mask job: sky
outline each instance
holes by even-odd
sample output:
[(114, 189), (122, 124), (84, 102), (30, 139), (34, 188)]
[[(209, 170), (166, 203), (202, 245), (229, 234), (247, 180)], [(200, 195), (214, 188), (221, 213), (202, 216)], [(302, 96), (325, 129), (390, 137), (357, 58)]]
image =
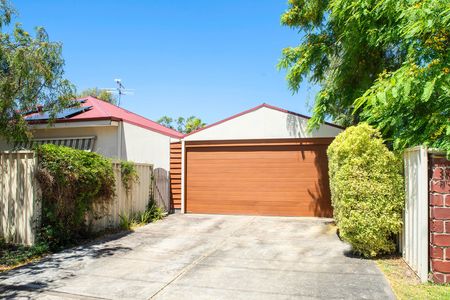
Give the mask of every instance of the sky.
[(126, 88), (134, 89), (134, 95), (122, 97), (122, 107), (154, 120), (164, 115), (174, 117), (195, 115), (207, 123), (212, 123), (258, 105), (264, 102), (296, 112), (310, 115), (310, 108), (318, 87), (308, 83), (304, 84), (298, 93), (294, 94), (288, 89), (284, 71), (277, 71), (276, 66), (284, 47), (297, 45), (300, 41), (300, 34), (295, 30), (280, 25), (280, 16), (287, 8), (287, 0), (232, 0), (222, 1), (190, 0), (153, 0), (149, 1), (83, 0), (12, 0), (13, 5), (20, 12), (16, 20), (31, 32), (35, 26), (44, 26), (52, 40), (63, 43), (63, 54), (66, 64), (66, 77), (76, 85), (78, 91), (93, 87), (106, 88), (115, 86), (114, 79), (119, 77)]

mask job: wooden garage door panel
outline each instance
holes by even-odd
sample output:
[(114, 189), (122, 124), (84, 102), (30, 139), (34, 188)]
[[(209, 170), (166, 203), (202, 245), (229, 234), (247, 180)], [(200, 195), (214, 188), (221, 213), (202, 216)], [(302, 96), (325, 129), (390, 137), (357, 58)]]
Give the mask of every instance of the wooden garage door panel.
[[(197, 193), (192, 193), (192, 198), (196, 197), (195, 203), (191, 201), (189, 205), (191, 206), (197, 203), (215, 203), (219, 204), (226, 203), (229, 201), (249, 202), (251, 203), (255, 202), (272, 201), (281, 203), (287, 201), (298, 201), (299, 197), (305, 198), (311, 195), (309, 192), (300, 193), (284, 192), (268, 192), (262, 191), (258, 192), (248, 191), (243, 191), (237, 195), (237, 193), (233, 194), (227, 193), (226, 197), (222, 197), (223, 192), (213, 192), (208, 195)], [(221, 201), (214, 200), (218, 197), (221, 197)], [(301, 201), (302, 203), (312, 201), (312, 199), (308, 201), (307, 200)], [(283, 197), (283, 199), (276, 199), (279, 197)]]
[(186, 177), (186, 211), (196, 213), (210, 213), (303, 216), (331, 216), (331, 209), (328, 182), (326, 150), (327, 145), (281, 145), (275, 146), (248, 146), (188, 148), (187, 154)]
[(224, 214), (234, 214), (257, 215), (278, 216), (324, 216), (320, 210), (316, 211), (313, 215), (311, 215), (311, 210), (314, 210), (314, 206), (302, 205), (304, 206), (282, 206), (278, 203), (271, 206), (260, 204), (245, 205), (235, 206), (236, 205), (220, 206), (209, 205), (201, 206), (196, 206), (192, 208), (197, 213)]
[[(255, 166), (240, 163), (239, 161), (235, 162), (231, 161), (228, 162), (224, 161), (227, 166), (201, 165), (197, 165), (195, 170), (197, 173), (210, 174), (215, 174), (218, 172), (222, 172), (233, 173), (243, 177), (247, 175), (253, 176), (258, 173), (261, 178), (268, 177), (274, 177), (270, 174), (277, 174), (281, 175), (285, 174), (284, 178), (293, 176), (297, 177), (300, 175), (304, 175), (306, 177), (305, 175), (311, 175), (308, 177), (316, 177), (320, 175), (320, 171), (315, 168), (315, 164), (310, 164), (306, 163), (302, 164), (298, 164), (298, 167), (294, 166), (292, 162), (281, 162), (270, 164), (257, 162), (253, 162)], [(269, 169), (272, 171), (269, 175), (265, 171), (263, 174), (259, 174), (262, 170), (266, 170)], [(298, 172), (292, 172), (292, 168), (296, 168)], [(235, 166), (239, 166), (239, 171), (235, 170)]]

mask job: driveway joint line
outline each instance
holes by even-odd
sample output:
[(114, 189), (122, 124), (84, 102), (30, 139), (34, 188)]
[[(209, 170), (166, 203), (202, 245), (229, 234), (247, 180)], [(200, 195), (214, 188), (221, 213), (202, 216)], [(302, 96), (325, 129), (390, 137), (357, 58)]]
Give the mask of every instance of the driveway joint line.
[[(220, 287), (222, 288), (208, 286), (196, 285), (176, 284), (178, 286), (189, 287), (202, 288), (227, 291), (245, 292), (258, 293), (260, 294), (275, 295), (289, 296), (291, 297), (295, 296), (300, 297), (307, 297), (310, 299), (323, 299), (322, 297), (318, 297), (307, 295), (309, 294), (293, 293), (288, 293), (272, 292), (255, 290), (247, 289), (225, 288)], [(327, 296), (327, 299), (342, 299), (342, 297), (333, 297)]]
[[(215, 264), (201, 263), (201, 262), (197, 264), (199, 264), (203, 266), (218, 267), (222, 268), (246, 270), (272, 271), (276, 272), (280, 270), (268, 268), (249, 267), (231, 266), (230, 266)], [(329, 271), (312, 271), (300, 270), (284, 269), (281, 271), (285, 272), (290, 273), (298, 273), (319, 274), (334, 274), (337, 272)], [(371, 276), (375, 277), (380, 276), (385, 276), (383, 274), (375, 273), (356, 273), (344, 272), (340, 272), (339, 274), (347, 276)]]
[(392, 288), (373, 261), (361, 259), (350, 254), (350, 246), (339, 240), (334, 231), (330, 231), (327, 222), (295, 222), (300, 220), (268, 217), (204, 215), (200, 218), (190, 215), (173, 215), (160, 222), (143, 227), (142, 231), (112, 239), (102, 239), (93, 245), (85, 245), (50, 256), (43, 260), (3, 274), (0, 278), (0, 297), (47, 298), (78, 300), (109, 300), (125, 297), (137, 299), (222, 298), (245, 298), (268, 299), (274, 298), (327, 299), (395, 299)]
[(78, 299), (80, 298), (96, 300), (111, 300), (111, 298), (108, 298), (93, 296), (81, 294), (77, 294), (68, 292), (59, 291), (50, 289), (42, 293), (42, 294), (47, 295), (61, 296), (63, 295), (67, 297), (68, 296), (73, 296), (72, 298)]
[(138, 279), (134, 278), (132, 279), (128, 279), (118, 276), (120, 277), (101, 275), (97, 273), (94, 272), (90, 274), (80, 274), (77, 276), (82, 277), (82, 276), (87, 277), (98, 277), (110, 279), (114, 279), (124, 281), (134, 282), (151, 283), (166, 283), (167, 281), (148, 280)]
[(225, 236), (223, 240), (217, 243), (216, 244), (213, 248), (206, 252), (201, 256), (190, 264), (184, 268), (171, 280), (155, 293), (148, 299), (153, 299), (170, 285), (179, 278), (186, 273), (191, 270), (201, 262), (213, 253), (219, 249), (222, 245), (226, 243), (229, 238), (233, 236), (235, 232), (236, 232), (240, 229), (245, 226), (247, 226), (253, 222), (255, 222), (254, 221), (256, 217), (252, 217), (250, 220), (239, 226), (230, 231), (229, 235)]

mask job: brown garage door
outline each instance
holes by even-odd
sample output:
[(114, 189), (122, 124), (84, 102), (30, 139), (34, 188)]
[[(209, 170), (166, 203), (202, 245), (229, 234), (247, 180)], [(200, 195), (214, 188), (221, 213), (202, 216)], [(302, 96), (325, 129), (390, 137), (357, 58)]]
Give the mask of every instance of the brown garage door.
[(326, 150), (331, 140), (327, 139), (291, 139), (287, 140), (227, 142), (191, 142), (186, 144), (186, 212), (196, 213), (241, 214), (260, 215), (295, 216), (332, 216), (328, 178)]

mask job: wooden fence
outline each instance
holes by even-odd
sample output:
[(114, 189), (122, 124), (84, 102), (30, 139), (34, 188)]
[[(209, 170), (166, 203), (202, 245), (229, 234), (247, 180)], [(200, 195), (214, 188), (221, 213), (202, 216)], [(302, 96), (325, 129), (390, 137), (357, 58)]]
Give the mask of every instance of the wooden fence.
[(164, 169), (160, 168), (153, 169), (153, 192), (152, 192), (155, 202), (159, 207), (163, 208), (165, 212), (171, 212), (170, 195), (170, 185), (169, 172)]
[(153, 169), (151, 164), (134, 163), (138, 176), (137, 182), (132, 183), (129, 191), (126, 191), (122, 181), (120, 162), (113, 162), (113, 169), (115, 177), (116, 195), (113, 200), (105, 204), (97, 205), (93, 208), (95, 213), (104, 217), (91, 219), (90, 220), (93, 231), (99, 231), (104, 229), (118, 227), (120, 223), (120, 216), (130, 215), (142, 211), (146, 210), (148, 204), (152, 196), (152, 173)]
[(405, 191), (406, 193), (403, 231), (400, 248), (405, 261), (416, 273), (420, 278), (422, 282), (426, 282), (428, 274), (428, 186), (428, 154), (426, 148), (422, 147), (415, 147), (405, 151), (404, 155), (405, 177)]
[(38, 191), (34, 174), (36, 165), (36, 158), (34, 152), (30, 151), (18, 151), (16, 152), (0, 152), (0, 237), (2, 237), (8, 242), (30, 245), (35, 242), (35, 229), (39, 225), (40, 211), (38, 199)]
[[(37, 165), (37, 159), (33, 151), (18, 151), (14, 152), (0, 152), (0, 238), (4, 238), (8, 242), (29, 245), (35, 243), (35, 232), (39, 225), (41, 212), (40, 205), (40, 198), (38, 184), (35, 178), (35, 173)], [(120, 223), (120, 215), (129, 215), (146, 209), (154, 191), (153, 176), (153, 167), (149, 164), (134, 163), (139, 177), (138, 181), (132, 184), (130, 190), (127, 192), (122, 182), (120, 166), (120, 162), (113, 162), (113, 169), (115, 177), (116, 195), (112, 201), (94, 207), (94, 211), (97, 217), (89, 217), (87, 221), (91, 224), (93, 231), (99, 231), (107, 228), (118, 227)]]

